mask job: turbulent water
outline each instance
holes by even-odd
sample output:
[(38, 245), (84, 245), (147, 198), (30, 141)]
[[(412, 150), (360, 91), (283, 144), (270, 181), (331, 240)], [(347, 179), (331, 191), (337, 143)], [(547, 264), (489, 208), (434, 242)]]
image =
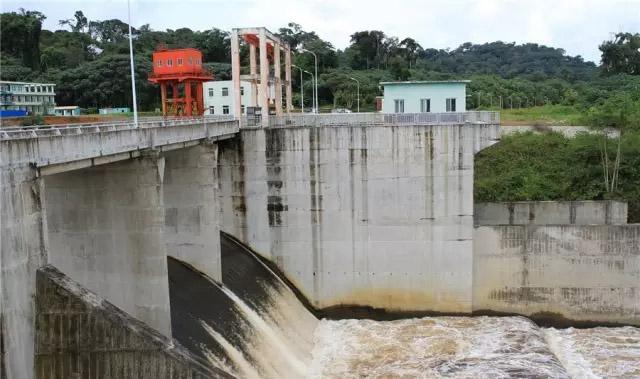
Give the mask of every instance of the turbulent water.
[(603, 378), (640, 378), (640, 328), (626, 327), (613, 328), (567, 329), (541, 328), (525, 317), (430, 317), (389, 321), (355, 320), (318, 320), (298, 299), (288, 284), (252, 252), (230, 237), (222, 235), (222, 283), (216, 282), (176, 259), (169, 259), (169, 271), (173, 336), (213, 367), (239, 378), (261, 379), (316, 378), (338, 379), (363, 378), (458, 378), (484, 379), (519, 378), (567, 378), (580, 379)]
[(540, 328), (524, 317), (428, 317), (427, 318), (382, 322), (367, 320), (346, 320), (334, 321), (322, 320), (316, 329), (309, 377), (314, 378), (509, 378), (640, 378), (640, 329), (631, 327), (619, 328), (568, 329), (562, 330)]

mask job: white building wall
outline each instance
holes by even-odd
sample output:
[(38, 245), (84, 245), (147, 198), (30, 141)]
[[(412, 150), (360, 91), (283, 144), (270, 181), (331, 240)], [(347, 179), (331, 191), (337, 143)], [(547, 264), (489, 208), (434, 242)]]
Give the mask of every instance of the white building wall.
[(435, 113), (446, 112), (446, 98), (456, 98), (456, 112), (466, 112), (466, 83), (462, 82), (424, 83), (409, 83), (396, 83), (384, 85), (384, 95), (382, 113), (395, 113), (394, 100), (399, 99), (404, 99), (404, 113), (421, 113), (421, 99), (431, 99), (431, 107), (430, 112)]
[[(223, 110), (224, 106), (229, 106), (229, 115), (233, 115), (235, 107), (233, 93), (233, 85), (232, 81), (228, 80), (226, 81), (211, 81), (203, 83), (203, 93), (205, 112), (206, 115), (224, 115)], [(242, 103), (245, 107), (250, 106), (259, 106), (251, 103), (252, 93), (251, 83), (248, 81), (241, 81), (241, 88), (243, 88)], [(271, 105), (273, 103), (274, 95), (274, 88), (271, 82), (269, 88), (269, 100)], [(227, 95), (223, 97), (223, 87), (228, 89)], [(214, 113), (211, 113), (211, 106), (213, 109)], [(246, 114), (246, 107), (243, 113)]]
[(54, 114), (55, 100), (55, 84), (47, 83), (14, 82), (8, 81), (0, 81), (0, 91), (6, 94), (0, 97), (0, 108), (8, 110), (25, 110), (34, 114)]

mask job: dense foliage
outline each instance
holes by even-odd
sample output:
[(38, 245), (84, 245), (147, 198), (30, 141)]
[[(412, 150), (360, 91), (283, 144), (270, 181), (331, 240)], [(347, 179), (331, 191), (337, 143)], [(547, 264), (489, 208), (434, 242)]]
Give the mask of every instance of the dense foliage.
[[(578, 56), (567, 56), (563, 50), (535, 44), (518, 45), (499, 41), (482, 44), (465, 43), (454, 49), (435, 49), (421, 46), (414, 38), (406, 37), (401, 39), (377, 30), (357, 31), (351, 35), (351, 45), (339, 51), (312, 31), (305, 31), (301, 25), (290, 23), (278, 30), (278, 34), (293, 47), (295, 65), (310, 72), (314, 72), (314, 57), (303, 49), (315, 52), (318, 58), (320, 104), (326, 106), (354, 107), (356, 99), (356, 78), (360, 83), (361, 109), (371, 111), (376, 96), (381, 95), (380, 80), (472, 79), (469, 89), (468, 108), (502, 107), (510, 109), (546, 104), (560, 104), (580, 107), (585, 113), (592, 104), (604, 101), (623, 86), (638, 88), (638, 80), (628, 75), (638, 74), (638, 34), (620, 33), (611, 41), (605, 41), (600, 47), (603, 53), (602, 70)], [(1, 14), (1, 77), (5, 80), (44, 81), (58, 84), (58, 103), (93, 108), (105, 106), (123, 106), (129, 103), (130, 81), (123, 57), (128, 53), (127, 24), (119, 20), (88, 20), (81, 11), (76, 11), (72, 18), (59, 21), (61, 29), (56, 31), (42, 30), (43, 13), (35, 11), (21, 11)], [(194, 47), (202, 50), (206, 64), (219, 79), (230, 79), (230, 47), (229, 32), (214, 28), (203, 31), (194, 31), (188, 28), (161, 31), (153, 30), (148, 24), (133, 29), (136, 60), (139, 64), (136, 77), (141, 109), (152, 110), (158, 107), (159, 99), (156, 88), (147, 84), (151, 53), (160, 44), (172, 47)], [(299, 105), (300, 74), (296, 69), (293, 74), (294, 104)], [(309, 105), (312, 97), (310, 77), (305, 73), (305, 99)], [(243, 63), (247, 63), (248, 50), (245, 46), (241, 51)], [(600, 71), (610, 76), (598, 75)]]
[[(566, 138), (557, 133), (539, 134), (518, 134), (504, 137), (500, 143), (480, 152), (475, 158), (475, 201), (485, 201), (552, 200), (590, 200), (617, 199), (629, 201), (629, 222), (640, 222), (640, 132), (631, 132), (622, 135), (620, 146), (620, 162), (619, 181), (613, 190), (608, 189), (605, 183), (605, 170), (602, 157), (604, 142), (610, 155), (617, 150), (618, 139), (607, 139), (600, 135), (582, 134), (574, 138)], [(608, 160), (608, 168), (612, 170), (613, 160)]]

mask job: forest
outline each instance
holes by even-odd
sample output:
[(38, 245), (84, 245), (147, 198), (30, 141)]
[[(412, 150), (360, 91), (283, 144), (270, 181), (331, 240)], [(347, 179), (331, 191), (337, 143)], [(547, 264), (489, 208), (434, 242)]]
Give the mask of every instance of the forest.
[[(567, 56), (564, 50), (532, 43), (520, 44), (499, 41), (481, 44), (464, 43), (455, 49), (436, 49), (422, 46), (412, 37), (399, 38), (374, 30), (354, 32), (350, 37), (351, 44), (343, 50), (336, 49), (312, 31), (305, 31), (301, 25), (290, 23), (277, 30), (277, 34), (293, 48), (293, 63), (307, 70), (313, 71), (313, 56), (302, 52), (303, 48), (317, 53), (319, 62), (319, 101), (324, 107), (354, 107), (356, 98), (356, 83), (347, 78), (354, 77), (360, 81), (361, 105), (364, 110), (372, 110), (375, 96), (381, 95), (379, 81), (404, 80), (472, 79), (468, 92), (469, 108), (517, 108), (556, 104), (588, 109), (620, 94), (638, 97), (629, 90), (640, 86), (640, 34), (618, 33), (615, 39), (601, 43), (602, 64), (598, 66), (578, 56)], [(47, 16), (37, 11), (23, 10), (1, 14), (1, 79), (6, 80), (37, 81), (57, 83), (56, 102), (61, 105), (78, 105), (89, 110), (109, 106), (123, 106), (131, 103), (128, 67), (128, 25), (120, 20), (88, 20), (80, 10), (68, 19), (59, 20), (59, 30), (42, 30), (42, 22)], [(204, 61), (217, 79), (230, 79), (230, 41), (228, 32), (218, 29), (196, 31), (186, 28), (160, 31), (152, 29), (149, 24), (133, 28), (138, 100), (141, 109), (151, 111), (159, 106), (159, 91), (145, 80), (151, 68), (151, 53), (161, 43), (171, 48), (194, 47), (203, 51)], [(295, 99), (294, 104), (299, 105), (299, 75), (293, 75)], [(305, 99), (310, 103), (311, 93), (310, 79), (305, 78)], [(242, 56), (246, 63), (248, 52), (243, 48)]]
[[(436, 49), (421, 45), (411, 37), (398, 38), (377, 30), (355, 31), (350, 37), (350, 45), (343, 50), (337, 49), (312, 31), (306, 31), (300, 24), (290, 23), (275, 32), (292, 47), (294, 64), (309, 71), (313, 71), (313, 57), (301, 49), (316, 52), (319, 60), (319, 97), (321, 108), (344, 107), (353, 109), (356, 99), (356, 85), (351, 76), (361, 81), (361, 110), (372, 111), (375, 96), (381, 95), (380, 81), (411, 80), (468, 79), (468, 109), (502, 109), (504, 115), (521, 113), (526, 121), (551, 116), (554, 123), (589, 125), (595, 128), (614, 127), (621, 131), (621, 137), (612, 139), (597, 135), (584, 135), (570, 140), (556, 133), (530, 134), (505, 137), (502, 142), (482, 152), (476, 157), (475, 192), (476, 201), (603, 199), (623, 199), (629, 201), (630, 221), (640, 222), (640, 34), (621, 32), (599, 45), (602, 60), (597, 64), (567, 55), (564, 50), (532, 43), (521, 44), (499, 41), (480, 44), (464, 43), (454, 49)], [(80, 10), (59, 23), (59, 29), (54, 31), (41, 29), (46, 16), (37, 10), (23, 10), (0, 14), (0, 78), (4, 80), (56, 82), (56, 103), (60, 105), (80, 105), (88, 114), (100, 107), (131, 105), (128, 47), (128, 25), (120, 20), (88, 20)], [(151, 54), (161, 43), (171, 48), (194, 47), (202, 51), (205, 64), (219, 80), (230, 79), (230, 40), (228, 32), (218, 29), (195, 31), (188, 28), (155, 30), (149, 24), (133, 28), (136, 74), (139, 108), (147, 112), (159, 108), (159, 90), (146, 80), (151, 68)], [(299, 105), (299, 75), (293, 75), (294, 105)], [(311, 86), (308, 77), (304, 82), (306, 106), (310, 106)], [(245, 46), (241, 51), (242, 60), (247, 66), (248, 52)]]

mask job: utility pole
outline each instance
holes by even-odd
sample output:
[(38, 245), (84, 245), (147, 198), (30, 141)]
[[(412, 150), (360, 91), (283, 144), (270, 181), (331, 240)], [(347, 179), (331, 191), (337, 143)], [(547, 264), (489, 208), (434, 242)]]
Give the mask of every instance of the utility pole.
[(359, 87), (360, 89), (360, 84), (358, 80), (352, 77), (351, 77), (348, 79), (355, 81), (357, 84), (357, 111), (359, 114), (360, 110), (360, 94)]
[(304, 96), (303, 77), (303, 69), (295, 65), (293, 65), (291, 66), (300, 70), (300, 89), (301, 99), (300, 101), (301, 113), (304, 114)]
[(318, 62), (317, 55), (313, 52), (303, 48), (301, 51), (303, 52), (307, 52), (313, 55), (314, 56), (315, 64), (315, 80), (314, 78), (315, 85), (315, 89), (314, 93), (315, 103), (314, 108), (315, 106), (315, 113), (319, 113), (318, 88)]
[(135, 81), (134, 64), (133, 53), (132, 40), (131, 23), (130, 0), (127, 0), (128, 12), (128, 27), (129, 39), (130, 61), (131, 80), (132, 90), (133, 108), (134, 120), (134, 124), (137, 129), (138, 125), (137, 104)]

